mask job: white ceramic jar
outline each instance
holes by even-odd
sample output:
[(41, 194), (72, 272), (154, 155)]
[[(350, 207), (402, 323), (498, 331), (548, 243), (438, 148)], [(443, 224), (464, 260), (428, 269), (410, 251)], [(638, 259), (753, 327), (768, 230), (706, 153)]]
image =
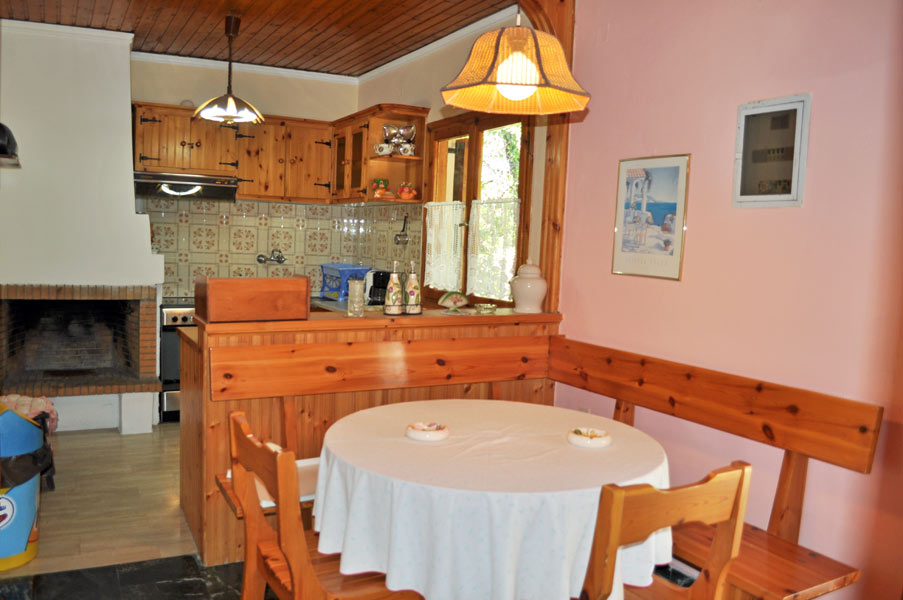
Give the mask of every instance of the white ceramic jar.
[(547, 284), (538, 266), (528, 263), (520, 266), (515, 277), (510, 282), (511, 289), (515, 304), (514, 313), (541, 313), (543, 301), (547, 291)]

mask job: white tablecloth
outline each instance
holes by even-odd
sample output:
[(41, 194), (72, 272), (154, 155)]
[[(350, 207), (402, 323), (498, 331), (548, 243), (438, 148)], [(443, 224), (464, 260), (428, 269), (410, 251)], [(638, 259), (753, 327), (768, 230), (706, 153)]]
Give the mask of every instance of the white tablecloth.
[[(663, 488), (669, 486), (666, 453), (655, 440), (638, 430), (603, 417), (560, 408), (505, 401), (445, 400), (393, 404), (356, 412), (335, 423), (325, 435), (314, 508), (315, 526), (320, 533), (319, 552), (341, 552), (341, 572), (348, 574), (369, 571), (385, 572), (389, 589), (416, 589), (429, 600), (555, 600), (579, 596), (588, 563), (601, 486), (613, 482), (621, 484), (648, 483)], [(671, 560), (671, 530), (662, 530), (644, 542), (619, 551), (619, 571), (625, 583), (649, 585), (654, 564)], [(612, 445), (601, 449), (577, 448), (567, 442), (567, 431), (576, 427), (597, 427), (612, 434)], [(449, 427), (451, 436), (440, 442), (416, 442), (404, 436), (406, 425), (418, 421), (443, 423)], [(611, 597), (621, 598), (620, 584)]]

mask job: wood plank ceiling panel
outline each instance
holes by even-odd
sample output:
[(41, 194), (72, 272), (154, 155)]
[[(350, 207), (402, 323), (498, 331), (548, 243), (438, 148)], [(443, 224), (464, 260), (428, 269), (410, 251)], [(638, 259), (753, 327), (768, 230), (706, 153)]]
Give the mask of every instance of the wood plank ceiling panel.
[(94, 0), (79, 0), (77, 5), (75, 22), (74, 25), (81, 27), (88, 27), (92, 20), (94, 13), (94, 7), (95, 3)]
[[(315, 8), (307, 17), (303, 26), (293, 35), (285, 35), (285, 27), (291, 27), (291, 23), (283, 25), (275, 35), (259, 44), (254, 54), (248, 57), (251, 63), (258, 64), (272, 65), (280, 57), (284, 55), (286, 48), (290, 48), (297, 44), (305, 44), (323, 28), (329, 19), (340, 17), (352, 9), (355, 4), (350, 2), (342, 3), (338, 8), (327, 0), (326, 2), (318, 2)], [(330, 8), (336, 9), (330, 12)]]
[(317, 55), (321, 53), (330, 51), (347, 40), (349, 33), (353, 31), (356, 23), (373, 23), (376, 19), (378, 10), (379, 0), (363, 0), (350, 7), (340, 16), (324, 19), (310, 31), (316, 34), (304, 40), (296, 40), (281, 52), (281, 57), (272, 61), (272, 65), (288, 68), (298, 68), (298, 61), (304, 57)]
[[(249, 21), (246, 33), (240, 33), (235, 42), (234, 53), (236, 61), (251, 64), (265, 64), (256, 58), (272, 45), (287, 37), (302, 35), (310, 25), (312, 17), (322, 4), (330, 0), (317, 0), (301, 3), (289, 1), (274, 2), (267, 12), (258, 20)], [(244, 16), (241, 27), (245, 27)]]
[(235, 62), (355, 76), (365, 73), (513, 4), (515, 0), (324, 0), (144, 0), (0, 0), (0, 18), (134, 33), (133, 50), (167, 55), (226, 60), (227, 42), (223, 29), (225, 16), (231, 11), (242, 19), (241, 30), (233, 45)]
[[(494, 4), (494, 0), (483, 0), (483, 2), (474, 2), (468, 3), (468, 8), (460, 7), (456, 15), (443, 12), (432, 14), (411, 29), (406, 47), (377, 47), (372, 53), (362, 52), (351, 61), (331, 67), (355, 75), (359, 75), (373, 69), (377, 65), (385, 64), (433, 41), (483, 17), (472, 18), (470, 11), (475, 10), (471, 5), (476, 5), (484, 11), (477, 13), (486, 16), (496, 11), (492, 8), (486, 9)], [(436, 31), (444, 32), (437, 36)]]

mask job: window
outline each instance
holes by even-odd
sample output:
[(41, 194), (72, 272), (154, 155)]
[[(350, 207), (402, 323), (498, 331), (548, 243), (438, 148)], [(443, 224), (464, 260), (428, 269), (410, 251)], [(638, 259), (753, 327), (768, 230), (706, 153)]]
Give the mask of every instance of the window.
[(516, 265), (523, 261), (527, 245), (529, 195), (526, 182), (530, 181), (529, 144), (533, 128), (531, 119), (514, 116), (492, 116), (468, 114), (430, 124), (433, 162), (431, 176), (432, 197), (426, 205), (424, 264), (425, 295), (434, 299), (446, 291), (464, 291), (472, 302), (483, 300), (507, 302), (511, 300), (508, 283), (515, 273)]

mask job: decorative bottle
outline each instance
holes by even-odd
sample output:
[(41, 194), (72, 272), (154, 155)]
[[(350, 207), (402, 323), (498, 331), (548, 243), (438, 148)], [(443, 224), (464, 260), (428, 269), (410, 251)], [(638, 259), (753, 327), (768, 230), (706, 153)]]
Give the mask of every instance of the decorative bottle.
[(547, 291), (547, 283), (542, 277), (539, 267), (528, 262), (519, 268), (515, 277), (510, 282), (513, 297), (515, 304), (514, 313), (541, 313), (543, 301)]
[(405, 314), (418, 315), (422, 313), (421, 296), (421, 289), (415, 269), (414, 261), (410, 261), (410, 271), (405, 282), (404, 309)]
[(393, 269), (389, 276), (385, 297), (384, 310), (384, 315), (399, 315), (403, 314), (404, 307), (403, 302), (403, 291), (398, 271), (398, 261), (393, 261)]

